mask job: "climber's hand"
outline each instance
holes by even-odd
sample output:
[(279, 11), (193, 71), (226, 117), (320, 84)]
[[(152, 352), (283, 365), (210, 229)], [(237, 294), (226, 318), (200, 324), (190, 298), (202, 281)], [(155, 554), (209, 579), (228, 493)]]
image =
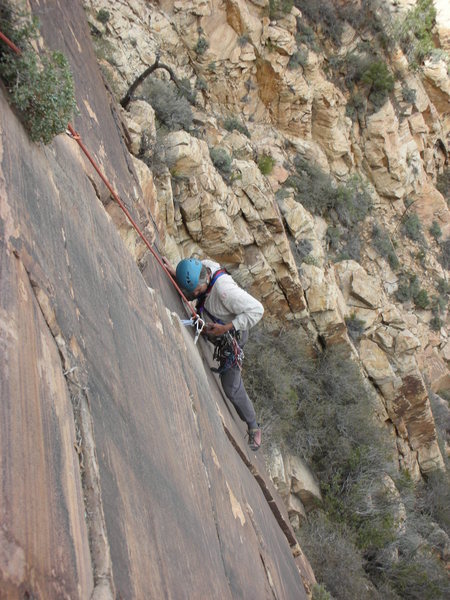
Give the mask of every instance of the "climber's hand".
[(233, 324), (232, 323), (224, 324), (223, 325), (218, 323), (207, 323), (205, 326), (206, 333), (209, 335), (218, 336), (222, 335), (233, 328)]

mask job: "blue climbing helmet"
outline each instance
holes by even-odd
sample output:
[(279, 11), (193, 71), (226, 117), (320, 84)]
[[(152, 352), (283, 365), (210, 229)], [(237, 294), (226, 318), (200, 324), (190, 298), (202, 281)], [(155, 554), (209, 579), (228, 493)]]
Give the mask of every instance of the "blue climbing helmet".
[(176, 279), (181, 288), (189, 292), (193, 292), (199, 283), (200, 275), (203, 265), (198, 259), (191, 258), (187, 259), (184, 259), (179, 262), (176, 268)]

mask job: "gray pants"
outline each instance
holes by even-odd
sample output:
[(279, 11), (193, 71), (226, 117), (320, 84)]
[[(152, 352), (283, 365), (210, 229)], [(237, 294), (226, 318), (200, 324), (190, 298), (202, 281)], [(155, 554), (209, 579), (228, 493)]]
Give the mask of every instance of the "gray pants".
[[(254, 428), (258, 427), (255, 411), (253, 405), (246, 392), (239, 367), (235, 366), (229, 369), (220, 375), (222, 386), (227, 397), (233, 404), (240, 418), (247, 423), (249, 428)], [(241, 331), (241, 336), (239, 344), (242, 349), (248, 338), (248, 331)]]

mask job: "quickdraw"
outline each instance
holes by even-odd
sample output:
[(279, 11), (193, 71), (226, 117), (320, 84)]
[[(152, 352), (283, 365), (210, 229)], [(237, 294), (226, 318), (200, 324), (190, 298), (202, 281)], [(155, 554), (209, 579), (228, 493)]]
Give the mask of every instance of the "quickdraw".
[(199, 337), (202, 332), (205, 325), (205, 321), (197, 315), (194, 317), (189, 318), (191, 319), (182, 319), (181, 322), (184, 326), (194, 326), (196, 329), (194, 340), (194, 344), (197, 344)]

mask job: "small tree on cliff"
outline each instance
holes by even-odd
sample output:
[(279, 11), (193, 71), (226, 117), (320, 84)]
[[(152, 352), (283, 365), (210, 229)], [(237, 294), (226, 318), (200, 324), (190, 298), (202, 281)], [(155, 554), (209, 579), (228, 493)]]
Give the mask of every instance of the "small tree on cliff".
[(3, 44), (0, 53), (0, 76), (8, 89), (11, 103), (20, 111), (22, 120), (32, 140), (47, 144), (58, 134), (64, 132), (70, 119), (76, 108), (73, 80), (67, 59), (60, 51), (51, 52), (43, 51), (39, 56), (31, 45), (31, 40), (38, 35), (38, 21), (30, 15), (13, 9), (6, 3), (2, 3), (0, 10), (0, 28), (16, 45), (21, 51), (19, 56)]

